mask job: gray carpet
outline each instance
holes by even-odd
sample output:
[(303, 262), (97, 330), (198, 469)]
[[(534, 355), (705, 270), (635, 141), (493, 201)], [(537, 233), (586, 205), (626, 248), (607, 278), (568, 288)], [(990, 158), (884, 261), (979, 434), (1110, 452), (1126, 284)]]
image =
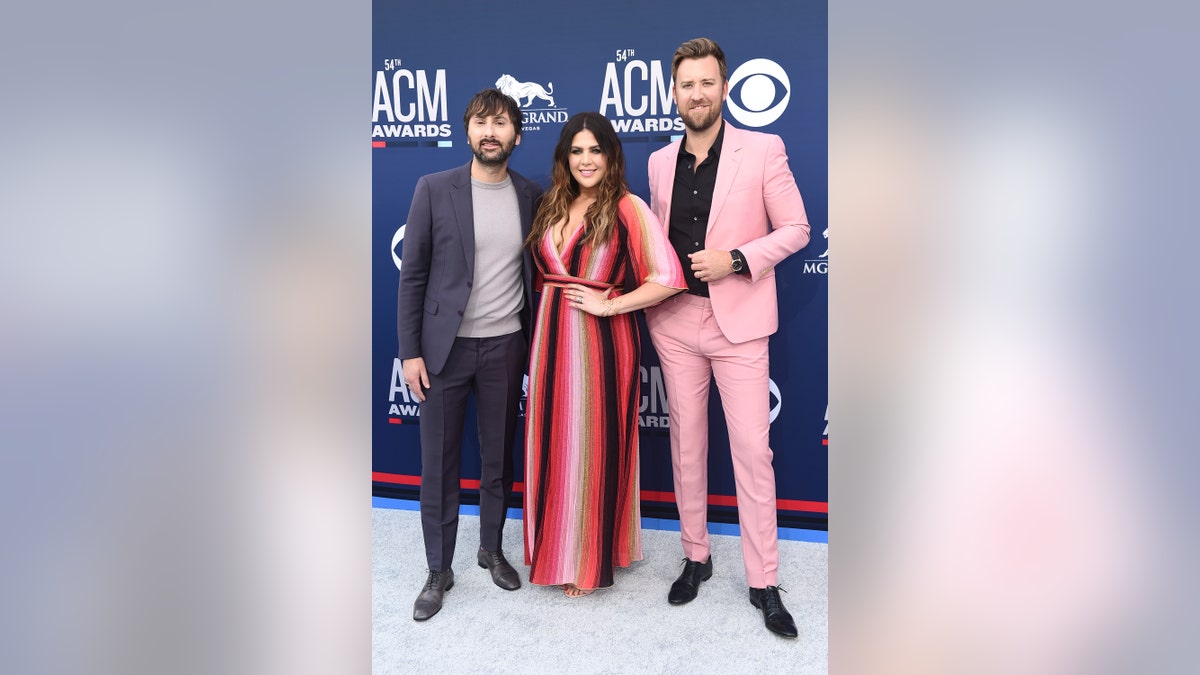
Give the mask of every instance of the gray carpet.
[(678, 532), (643, 529), (644, 560), (616, 572), (614, 586), (583, 598), (567, 598), (558, 587), (530, 586), (523, 558), (522, 521), (510, 518), (505, 529), (505, 554), (522, 575), (523, 588), (509, 592), (494, 586), (487, 571), (477, 567), (478, 517), (461, 516), (454, 567), (455, 585), (446, 595), (442, 611), (424, 623), (412, 621), (412, 605), (427, 576), (418, 512), (376, 507), (373, 511), (373, 619), (372, 672), (376, 675), (411, 673), (819, 673), (827, 672), (827, 544), (780, 540), (780, 579), (784, 603), (795, 619), (801, 635), (792, 641), (767, 632), (759, 611), (749, 604), (738, 537), (712, 535), (713, 577), (702, 585), (697, 599), (684, 606), (670, 606), (665, 600), (670, 584), (679, 574), (682, 555)]

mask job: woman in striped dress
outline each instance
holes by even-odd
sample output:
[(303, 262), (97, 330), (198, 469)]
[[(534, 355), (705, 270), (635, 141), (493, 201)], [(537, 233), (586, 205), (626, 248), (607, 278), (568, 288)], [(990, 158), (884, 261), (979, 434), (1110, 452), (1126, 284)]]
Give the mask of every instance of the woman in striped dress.
[(625, 162), (621, 144), (610, 122), (596, 112), (573, 115), (564, 126), (554, 152), (553, 183), (543, 199), (527, 241), (543, 282), (533, 335), (527, 400), (524, 510), (525, 556), (532, 584), (563, 586), (567, 596), (577, 597), (613, 584), (613, 569), (641, 559), (638, 434), (640, 340), (633, 311), (658, 303), (686, 287), (682, 269), (661, 225), (644, 201), (629, 192), (624, 177)]

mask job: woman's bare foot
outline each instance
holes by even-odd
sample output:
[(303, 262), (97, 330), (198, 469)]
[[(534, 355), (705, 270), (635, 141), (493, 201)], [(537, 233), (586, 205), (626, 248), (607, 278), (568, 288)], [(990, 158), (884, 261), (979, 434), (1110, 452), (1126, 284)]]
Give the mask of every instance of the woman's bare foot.
[(587, 596), (594, 592), (595, 589), (581, 589), (573, 584), (565, 584), (563, 587), (566, 596), (574, 598)]

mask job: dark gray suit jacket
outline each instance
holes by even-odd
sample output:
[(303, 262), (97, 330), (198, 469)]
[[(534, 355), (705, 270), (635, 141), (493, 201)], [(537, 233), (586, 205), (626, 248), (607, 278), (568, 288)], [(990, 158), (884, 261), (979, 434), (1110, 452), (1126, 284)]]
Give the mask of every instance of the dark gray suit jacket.
[[(422, 357), (429, 372), (435, 374), (442, 370), (457, 334), (471, 290), (475, 260), (475, 247), (470, 166), (465, 166), (421, 177), (415, 189), (404, 234), (397, 306), (398, 357), (402, 359)], [(517, 193), (523, 238), (529, 234), (535, 211), (542, 194), (540, 186), (509, 169), (509, 173)], [(524, 306), (521, 312), (521, 325), (528, 341), (532, 314), (532, 261), (527, 250), (523, 253)]]

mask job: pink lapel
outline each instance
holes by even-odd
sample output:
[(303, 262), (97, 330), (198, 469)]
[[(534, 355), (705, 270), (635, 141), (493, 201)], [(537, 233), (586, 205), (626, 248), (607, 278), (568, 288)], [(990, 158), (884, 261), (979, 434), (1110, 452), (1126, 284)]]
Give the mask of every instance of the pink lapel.
[(659, 192), (658, 199), (661, 204), (661, 224), (664, 231), (669, 231), (669, 226), (675, 174), (677, 167), (679, 146), (684, 141), (680, 140), (669, 145), (669, 160), (660, 163), (660, 169), (658, 173), (658, 180)]

